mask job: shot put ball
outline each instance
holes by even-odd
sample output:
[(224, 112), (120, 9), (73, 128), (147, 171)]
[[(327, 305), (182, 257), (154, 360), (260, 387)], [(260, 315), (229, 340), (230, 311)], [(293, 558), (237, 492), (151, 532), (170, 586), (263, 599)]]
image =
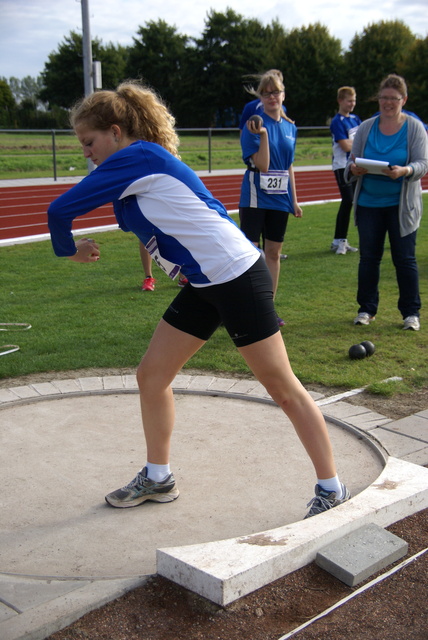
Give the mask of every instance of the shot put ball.
[(362, 359), (366, 357), (367, 353), (365, 347), (361, 344), (355, 344), (350, 347), (348, 352), (350, 359)]
[(367, 353), (367, 356), (370, 356), (374, 354), (375, 350), (375, 345), (370, 341), (364, 341), (360, 343), (365, 349)]
[(262, 117), (256, 114), (254, 115), (252, 115), (249, 119), (249, 121), (254, 122), (255, 124), (258, 128), (262, 126), (263, 126), (264, 122)]

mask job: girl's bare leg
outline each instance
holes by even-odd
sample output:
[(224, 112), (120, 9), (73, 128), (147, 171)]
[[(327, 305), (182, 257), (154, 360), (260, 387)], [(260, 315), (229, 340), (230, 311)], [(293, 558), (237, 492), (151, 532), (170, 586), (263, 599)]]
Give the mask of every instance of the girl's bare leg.
[(142, 264), (145, 277), (152, 277), (152, 260), (151, 256), (143, 244), (140, 240), (139, 246), (140, 256)]
[(257, 378), (265, 387), (273, 399), (286, 414), (291, 421), (314, 466), (318, 478), (331, 478), (337, 475), (330, 440), (325, 421), (321, 412), (311, 397), (298, 380), (292, 370), (281, 334), (277, 332), (273, 336), (248, 346), (238, 349)]
[(265, 239), (264, 248), (265, 258), (266, 264), (268, 268), (272, 279), (274, 299), (277, 290), (280, 270), (280, 258), (282, 246), (282, 242), (280, 243)]
[(179, 371), (195, 352), (196, 353), (205, 342), (173, 327), (162, 319), (154, 332), (147, 350), (137, 370), (137, 379), (139, 387), (142, 418), (147, 447), (147, 461), (156, 464), (165, 464), (169, 463), (170, 442), (174, 424), (175, 414), (173, 393), (170, 385)]

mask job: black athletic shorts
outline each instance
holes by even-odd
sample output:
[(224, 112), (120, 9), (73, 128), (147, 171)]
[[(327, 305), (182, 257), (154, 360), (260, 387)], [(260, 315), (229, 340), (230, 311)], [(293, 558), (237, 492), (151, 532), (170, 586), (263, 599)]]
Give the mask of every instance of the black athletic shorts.
[(240, 228), (249, 240), (254, 243), (259, 243), (261, 234), (263, 233), (263, 237), (274, 242), (283, 242), (288, 222), (289, 212), (277, 210), (272, 210), (263, 208), (241, 207), (239, 210)]
[(164, 314), (163, 319), (175, 328), (206, 341), (222, 322), (237, 347), (243, 347), (267, 338), (278, 331), (278, 324), (273, 302), (273, 290), (271, 277), (264, 260), (261, 256), (255, 264), (242, 275), (229, 282), (222, 284), (195, 288), (189, 282), (178, 294)]

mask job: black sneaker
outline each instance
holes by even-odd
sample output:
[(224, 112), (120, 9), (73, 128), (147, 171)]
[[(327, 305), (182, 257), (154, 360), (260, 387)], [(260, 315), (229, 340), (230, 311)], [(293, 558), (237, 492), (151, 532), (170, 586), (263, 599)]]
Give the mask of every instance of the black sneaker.
[(307, 505), (307, 507), (311, 507), (304, 519), (311, 517), (335, 507), (345, 502), (350, 499), (351, 495), (346, 486), (342, 484), (342, 492), (345, 496), (341, 499), (336, 499), (336, 492), (333, 491), (329, 492), (325, 490), (318, 484), (315, 487), (315, 496)]
[(146, 501), (165, 502), (169, 502), (175, 500), (179, 495), (179, 491), (175, 484), (175, 479), (172, 473), (168, 475), (166, 479), (161, 482), (155, 482), (147, 478), (147, 469), (145, 466), (128, 485), (109, 494), (105, 498), (106, 502), (114, 507), (121, 508), (135, 507)]

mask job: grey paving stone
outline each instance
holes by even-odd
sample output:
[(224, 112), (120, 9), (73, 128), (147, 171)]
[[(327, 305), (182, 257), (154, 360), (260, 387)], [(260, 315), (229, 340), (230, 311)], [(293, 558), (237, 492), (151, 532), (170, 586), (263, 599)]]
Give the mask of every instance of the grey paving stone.
[(17, 400), (18, 398), (16, 394), (14, 393), (9, 389), (0, 389), (0, 403), (4, 403), (13, 402)]
[(236, 381), (235, 379), (227, 378), (223, 378), (215, 377), (209, 387), (209, 391), (218, 392), (228, 392), (235, 383)]
[(98, 377), (86, 377), (82, 378), (79, 378), (79, 382), (81, 386), (83, 391), (99, 391), (103, 389), (103, 383), (102, 378)]
[(45, 396), (54, 395), (58, 394), (58, 390), (52, 383), (48, 382), (44, 383), (34, 383), (31, 385), (36, 391), (38, 393), (42, 396)]
[(103, 380), (103, 386), (105, 390), (111, 390), (120, 389), (124, 388), (124, 384), (123, 377), (121, 376), (104, 376), (102, 380)]
[(348, 416), (346, 419), (346, 422), (365, 431), (369, 431), (379, 426), (389, 424), (393, 421), (391, 419), (384, 416), (375, 412), (370, 412), (362, 414)]
[(195, 391), (205, 391), (209, 389), (210, 385), (214, 380), (214, 376), (194, 376), (189, 384), (188, 388)]
[(385, 426), (380, 426), (370, 431), (371, 434), (381, 442), (390, 455), (402, 458), (428, 447), (428, 422), (424, 418), (420, 418), (416, 416), (411, 416), (395, 422), (392, 422)]
[(0, 579), (0, 596), (4, 602), (10, 604), (21, 612), (31, 609), (60, 596), (81, 588), (90, 583), (90, 581), (74, 580), (36, 579), (13, 576), (2, 575)]
[(66, 380), (58, 380), (51, 382), (61, 393), (65, 394), (69, 393), (73, 393), (81, 391), (81, 387), (77, 380), (73, 379)]
[(9, 391), (10, 391), (18, 396), (19, 398), (24, 399), (37, 397), (40, 395), (33, 388), (28, 385), (22, 385), (24, 386), (19, 386), (10, 388)]
[(371, 411), (365, 407), (351, 405), (345, 402), (340, 401), (334, 404), (322, 406), (322, 412), (326, 415), (334, 417), (341, 419), (347, 419), (352, 416), (355, 416), (365, 414), (367, 414)]
[(425, 418), (418, 415), (413, 415), (390, 423), (388, 426), (388, 430), (417, 439), (424, 440), (428, 445), (428, 420)]
[(16, 611), (12, 608), (0, 602), (0, 625), (3, 621), (8, 620), (8, 619), (19, 615), (21, 611)]
[(128, 389), (138, 389), (138, 385), (136, 375), (131, 375), (129, 374), (124, 376), (124, 380), (125, 388)]
[(174, 380), (172, 384), (173, 389), (187, 389), (193, 377), (193, 376), (189, 375), (179, 374), (174, 378)]
[(402, 460), (423, 466), (428, 466), (428, 445), (422, 448), (414, 451), (408, 454), (401, 456)]
[(257, 386), (257, 382), (253, 380), (235, 380), (233, 385), (228, 392), (232, 393), (252, 395), (252, 390)]
[(316, 564), (330, 573), (349, 586), (355, 586), (375, 573), (404, 556), (408, 550), (408, 543), (379, 526), (375, 524), (368, 524), (356, 530), (318, 551), (316, 558)]

